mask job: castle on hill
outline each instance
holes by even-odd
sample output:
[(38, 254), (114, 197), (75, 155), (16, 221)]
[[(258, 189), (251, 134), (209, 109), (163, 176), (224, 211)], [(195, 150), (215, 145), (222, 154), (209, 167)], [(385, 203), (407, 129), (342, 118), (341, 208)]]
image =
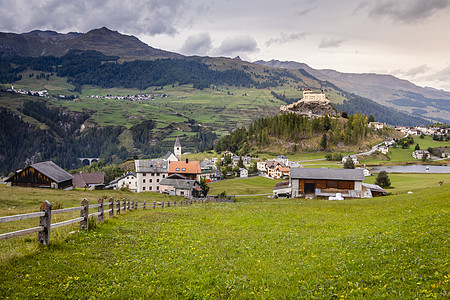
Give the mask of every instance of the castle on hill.
[(281, 105), (280, 110), (282, 112), (287, 112), (293, 110), (297, 106), (304, 103), (314, 103), (322, 105), (325, 105), (330, 104), (330, 100), (326, 98), (326, 97), (325, 93), (321, 92), (322, 93), (317, 93), (313, 92), (311, 88), (306, 88), (303, 92), (303, 98), (297, 102), (287, 105)]
[(319, 117), (324, 115), (337, 116), (338, 112), (332, 105), (330, 101), (323, 92), (319, 93), (313, 92), (310, 88), (306, 88), (303, 92), (303, 98), (297, 102), (289, 105), (282, 105), (280, 108), (280, 113), (293, 113), (304, 116), (310, 117)]

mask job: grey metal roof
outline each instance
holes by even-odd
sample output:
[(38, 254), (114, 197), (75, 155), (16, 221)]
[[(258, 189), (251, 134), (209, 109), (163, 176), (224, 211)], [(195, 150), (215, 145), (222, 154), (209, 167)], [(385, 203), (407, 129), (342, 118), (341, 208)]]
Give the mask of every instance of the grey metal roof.
[(163, 159), (155, 159), (153, 160), (135, 160), (135, 167), (136, 173), (151, 172), (161, 173), (165, 173), (168, 172), (168, 165), (169, 165), (168, 161), (167, 161)]
[(290, 178), (305, 179), (317, 179), (340, 180), (347, 180), (364, 181), (365, 179), (364, 173), (362, 169), (330, 169), (320, 168), (322, 169), (314, 168), (290, 168)]
[(366, 189), (370, 189), (372, 191), (383, 193), (387, 194), (387, 192), (382, 188), (378, 185), (365, 183), (362, 183), (362, 186), (368, 188)]
[(73, 176), (69, 173), (51, 161), (46, 161), (44, 162), (36, 163), (31, 165), (30, 167), (32, 167), (41, 173), (58, 183), (73, 179)]
[(179, 189), (191, 189), (195, 186), (199, 186), (198, 182), (195, 180), (191, 180), (175, 178), (165, 178), (160, 181), (160, 185), (165, 185), (172, 186)]

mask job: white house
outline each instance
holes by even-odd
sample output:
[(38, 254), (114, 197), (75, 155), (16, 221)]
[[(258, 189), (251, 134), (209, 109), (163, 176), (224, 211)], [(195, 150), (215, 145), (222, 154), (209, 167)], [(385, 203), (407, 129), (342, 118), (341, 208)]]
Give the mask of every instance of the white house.
[(137, 188), (137, 178), (135, 173), (131, 172), (124, 175), (117, 180), (117, 186), (115, 189), (127, 188), (131, 191), (136, 192)]
[(243, 178), (249, 177), (248, 176), (248, 170), (244, 168), (239, 168), (240, 173), (240, 177)]
[(423, 159), (424, 155), (426, 158), (430, 157), (430, 155), (429, 151), (425, 150), (416, 150), (412, 153), (412, 157), (416, 159)]
[(137, 186), (137, 192), (154, 191), (159, 192), (160, 186), (160, 181), (168, 176), (169, 168), (169, 161), (162, 159), (156, 159), (152, 160), (136, 160), (135, 163), (136, 174)]

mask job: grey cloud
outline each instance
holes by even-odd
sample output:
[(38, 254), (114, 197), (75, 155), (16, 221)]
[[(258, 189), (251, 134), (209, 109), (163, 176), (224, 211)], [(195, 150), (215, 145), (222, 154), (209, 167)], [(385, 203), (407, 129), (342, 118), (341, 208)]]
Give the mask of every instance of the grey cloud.
[(412, 68), (403, 74), (406, 76), (409, 76), (414, 77), (419, 75), (423, 75), (425, 73), (430, 70), (430, 69), (431, 68), (424, 64), (425, 65), (422, 65)]
[(314, 8), (316, 7), (310, 7), (312, 8), (307, 8), (298, 12), (297, 15), (299, 16), (303, 16), (316, 9)]
[(340, 45), (346, 40), (344, 39), (343, 39), (325, 38), (322, 38), (322, 40), (320, 44), (319, 43), (319, 48), (335, 48), (340, 47)]
[(243, 55), (241, 54), (251, 53), (259, 51), (256, 40), (252, 37), (248, 35), (239, 36), (231, 37), (226, 38), (217, 49), (214, 49), (214, 53), (217, 55), (230, 56)]
[(357, 10), (364, 9), (368, 10), (368, 15), (374, 18), (386, 17), (391, 19), (396, 22), (398, 21), (406, 23), (420, 22), (426, 19), (442, 10), (448, 9), (450, 6), (450, 0), (425, 0), (427, 1), (419, 0), (379, 0), (374, 3), (372, 2), (365, 2), (358, 7)]
[(174, 35), (177, 31), (176, 26), (177, 22), (185, 21), (185, 12), (189, 8), (184, 0), (145, 0), (125, 1), (113, 0), (109, 1), (93, 0), (80, 0), (64, 1), (54, 0), (40, 1), (18, 0), (5, 0), (0, 3), (0, 30), (6, 29), (17, 32), (22, 32), (37, 29), (50, 29), (60, 31), (80, 31), (85, 32), (91, 29), (104, 26), (123, 32), (134, 34), (147, 34), (151, 35), (162, 34)]
[(294, 41), (303, 39), (306, 37), (307, 33), (293, 33), (291, 34), (281, 33), (281, 36), (278, 38), (274, 38), (270, 39), (267, 41), (265, 43), (266, 46), (269, 46), (273, 44), (283, 44)]
[(433, 74), (427, 76), (426, 79), (428, 80), (446, 83), (448, 83), (448, 78), (450, 78), (450, 65), (447, 66), (447, 67)]
[(184, 43), (180, 50), (181, 53), (187, 55), (206, 55), (211, 49), (212, 45), (212, 41), (210, 36), (209, 33), (199, 33), (201, 34), (193, 35), (189, 36)]

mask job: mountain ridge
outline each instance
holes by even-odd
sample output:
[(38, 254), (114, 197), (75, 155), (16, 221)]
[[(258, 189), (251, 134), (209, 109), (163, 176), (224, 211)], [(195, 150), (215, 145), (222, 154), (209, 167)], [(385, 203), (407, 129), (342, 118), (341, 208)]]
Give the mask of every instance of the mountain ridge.
[(400, 110), (405, 111), (411, 114), (431, 119), (440, 119), (450, 122), (450, 92), (436, 89), (418, 86), (411, 82), (388, 74), (364, 73), (344, 73), (330, 69), (315, 69), (304, 63), (292, 61), (286, 61), (272, 60), (268, 61), (258, 60), (253, 63), (261, 65), (289, 69), (303, 69), (320, 80), (329, 81), (345, 91), (356, 94), (363, 97), (371, 99), (380, 104)]

